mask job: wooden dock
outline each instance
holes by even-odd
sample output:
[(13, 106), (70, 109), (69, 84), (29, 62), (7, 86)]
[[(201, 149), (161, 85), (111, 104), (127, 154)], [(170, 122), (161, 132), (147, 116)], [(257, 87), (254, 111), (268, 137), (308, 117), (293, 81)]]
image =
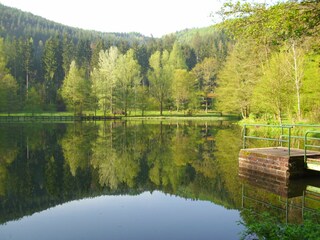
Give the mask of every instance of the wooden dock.
[[(307, 157), (305, 162), (304, 154), (305, 154), (304, 150), (300, 149), (290, 149), (290, 155), (287, 148), (281, 147), (273, 147), (271, 148), (257, 148), (241, 149), (239, 156), (239, 176), (251, 174), (259, 175), (274, 179), (274, 181), (278, 182), (282, 182), (290, 179), (302, 177), (307, 175), (314, 174), (313, 171), (308, 170), (320, 170), (320, 152), (316, 151), (307, 151), (306, 155)], [(319, 174), (318, 172), (315, 173)]]

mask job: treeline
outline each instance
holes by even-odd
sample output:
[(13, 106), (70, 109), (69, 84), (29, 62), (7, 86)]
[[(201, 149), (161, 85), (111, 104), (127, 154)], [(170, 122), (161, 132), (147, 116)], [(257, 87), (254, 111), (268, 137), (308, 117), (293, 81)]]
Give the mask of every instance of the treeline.
[[(1, 20), (3, 40), (0, 41), (0, 111), (10, 113), (16, 111), (36, 112), (41, 111), (63, 111), (67, 109), (77, 114), (87, 111), (95, 112), (99, 114), (128, 114), (133, 111), (159, 110), (160, 114), (165, 110), (175, 110), (191, 113), (197, 110), (213, 110), (243, 114), (243, 118), (257, 118), (266, 121), (320, 121), (320, 102), (318, 94), (320, 87), (320, 43), (319, 38), (320, 2), (311, 1), (286, 1), (271, 5), (251, 3), (227, 2), (220, 12), (224, 19), (222, 23), (206, 29), (182, 31), (159, 39), (143, 37), (139, 35), (119, 36), (112, 40), (104, 34), (94, 32), (74, 29), (84, 34), (74, 34), (69, 27), (62, 28), (51, 35), (43, 34), (49, 38), (35, 40), (33, 32), (42, 32), (41, 28), (34, 30), (37, 25), (29, 24), (30, 35), (19, 35), (7, 29), (9, 18), (14, 26), (28, 22), (28, 16), (21, 12)], [(20, 21), (12, 20), (19, 16)]]
[(320, 21), (320, 2), (315, 0), (304, 0), (302, 1), (283, 1), (271, 6), (264, 4), (235, 3), (229, 2), (225, 4), (221, 12), (225, 20), (220, 27), (227, 31), (234, 40), (234, 44), (218, 77), (216, 93), (217, 97), (217, 109), (224, 111), (237, 111), (245, 118), (256, 118), (271, 121), (276, 120), (280, 122), (284, 119), (294, 121), (309, 121), (318, 122), (320, 118), (320, 99), (319, 95), (320, 85), (320, 43), (319, 39)]
[(159, 109), (160, 113), (164, 110), (187, 110), (212, 108), (213, 89), (215, 88), (217, 73), (227, 55), (229, 42), (223, 31), (214, 30), (193, 34), (188, 42), (179, 39), (179, 35), (169, 35), (159, 39), (144, 37), (138, 34), (119, 34), (116, 38), (112, 38), (107, 34), (76, 29), (53, 23), (27, 13), (0, 5), (0, 10), (6, 13), (1, 16), (1, 35), (4, 40), (0, 40), (1, 68), (0, 111), (8, 113), (20, 111), (34, 112), (47, 111), (60, 111), (69, 110), (81, 115), (83, 111), (99, 111), (104, 114), (127, 113), (134, 110), (142, 111)]
[(19, 39), (20, 38), (26, 38), (26, 36), (32, 37), (34, 42), (37, 43), (40, 41), (45, 42), (49, 38), (53, 36), (60, 35), (65, 35), (72, 39), (76, 41), (83, 38), (88, 39), (91, 41), (95, 41), (100, 38), (104, 39), (109, 42), (114, 44), (123, 41), (127, 41), (131, 42), (136, 41), (142, 41), (148, 38), (138, 33), (106, 33), (90, 30), (85, 30), (71, 27), (51, 21), (35, 15), (31, 13), (21, 11), (17, 9), (4, 6), (0, 2), (0, 36), (3, 37), (8, 37), (8, 36)]

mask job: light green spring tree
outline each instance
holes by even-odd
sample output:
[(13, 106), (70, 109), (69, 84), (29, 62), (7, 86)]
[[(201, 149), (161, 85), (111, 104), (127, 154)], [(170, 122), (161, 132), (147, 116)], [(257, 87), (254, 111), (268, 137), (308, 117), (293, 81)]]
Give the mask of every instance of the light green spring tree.
[(194, 88), (195, 78), (193, 74), (189, 72), (185, 69), (178, 69), (174, 71), (172, 86), (172, 96), (175, 101), (175, 103), (177, 111), (178, 111), (186, 107), (190, 101), (191, 103), (194, 98), (195, 98), (195, 93)]
[(92, 88), (95, 93), (95, 97), (96, 97), (100, 108), (103, 112), (105, 117), (108, 110), (113, 112), (114, 106), (114, 92), (116, 84), (117, 76), (116, 68), (119, 56), (121, 55), (119, 52), (117, 47), (112, 47), (105, 51), (100, 51), (99, 56), (98, 68), (95, 68), (92, 73)]
[(217, 110), (224, 112), (236, 112), (241, 114), (243, 118), (247, 118), (249, 116), (251, 109), (251, 103), (253, 90), (260, 76), (260, 63), (257, 57), (256, 52), (252, 51), (252, 45), (248, 42), (238, 42), (229, 56), (228, 56), (225, 64), (218, 76), (217, 82), (218, 86), (216, 90), (217, 98)]
[(319, 122), (320, 118), (320, 100), (319, 96), (320, 90), (320, 55), (316, 53), (313, 53), (306, 56), (305, 63), (305, 67), (303, 83), (302, 88), (302, 94), (301, 98), (302, 104), (302, 111), (309, 114), (308, 115), (309, 120)]
[(9, 115), (16, 107), (17, 109), (17, 96), (18, 86), (16, 81), (12, 75), (10, 74), (8, 69), (6, 68), (7, 62), (4, 51), (3, 39), (1, 37), (0, 40), (0, 112), (7, 112)]
[(151, 56), (149, 60), (150, 67), (151, 67), (148, 73), (148, 76), (150, 84), (150, 92), (152, 97), (159, 103), (160, 111), (160, 115), (164, 114), (163, 113), (163, 108), (166, 100), (167, 100), (171, 97), (172, 69), (169, 63), (169, 52), (165, 50), (164, 52), (157, 51), (153, 54)]
[(196, 76), (197, 82), (197, 91), (199, 91), (199, 95), (200, 95), (204, 98), (205, 102), (205, 109), (207, 113), (208, 111), (209, 99), (209, 94), (214, 92), (216, 87), (216, 79), (218, 71), (218, 65), (217, 61), (213, 58), (205, 58), (202, 62), (198, 63), (192, 70), (193, 74)]
[(137, 101), (138, 87), (140, 85), (141, 79), (140, 66), (135, 58), (135, 53), (133, 49), (131, 49), (124, 55), (120, 55), (117, 63), (116, 72), (116, 78), (117, 76), (116, 84), (116, 88), (117, 104), (123, 111), (126, 116), (129, 106), (135, 106)]
[[(288, 75), (291, 79), (291, 83), (295, 90), (295, 106), (292, 113), (296, 115), (297, 120), (301, 120), (303, 116), (302, 110), (306, 108), (302, 104), (304, 103), (302, 94), (304, 75), (304, 65), (305, 53), (312, 48), (318, 48), (319, 44), (320, 16), (320, 9), (318, 1), (280, 1), (274, 4), (262, 3), (252, 3), (248, 1), (230, 1), (225, 2), (220, 12), (225, 20), (221, 26), (236, 40), (250, 40), (256, 45), (263, 45), (265, 48), (265, 60), (269, 60), (271, 52), (278, 51), (283, 51), (282, 48), (287, 48), (287, 63), (285, 67)], [(309, 42), (309, 44), (304, 43)]]
[(66, 104), (68, 108), (72, 109), (74, 112), (74, 114), (78, 114), (82, 115), (82, 112), (87, 105), (88, 105), (88, 101), (90, 100), (90, 82), (84, 76), (85, 74), (83, 70), (77, 68), (75, 61), (72, 61), (69, 72), (65, 78), (63, 82), (63, 84), (61, 88), (61, 95)]
[(292, 83), (291, 75), (287, 68), (287, 63), (288, 57), (286, 52), (281, 52), (279, 53), (273, 53), (268, 65), (268, 66), (265, 70), (265, 74), (264, 74), (254, 90), (254, 93), (252, 102), (254, 111), (262, 113), (269, 113), (273, 114), (278, 121), (282, 124), (283, 117), (291, 113), (294, 103), (294, 91), (295, 89)]

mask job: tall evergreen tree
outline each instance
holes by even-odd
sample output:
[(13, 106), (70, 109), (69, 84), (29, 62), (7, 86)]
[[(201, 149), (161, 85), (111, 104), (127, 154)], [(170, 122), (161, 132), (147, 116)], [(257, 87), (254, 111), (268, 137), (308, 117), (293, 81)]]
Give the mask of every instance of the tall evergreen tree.
[(28, 38), (24, 40), (23, 49), (23, 67), (25, 75), (26, 94), (27, 96), (28, 94), (28, 93), (31, 71), (32, 71), (33, 59), (34, 59), (33, 55), (34, 53), (33, 40), (32, 38)]
[(57, 104), (57, 91), (60, 87), (62, 83), (64, 76), (62, 64), (63, 64), (62, 51), (62, 45), (58, 37), (54, 37), (49, 39), (45, 44), (43, 56), (43, 60), (44, 75), (45, 81), (44, 83), (46, 91), (46, 104)]

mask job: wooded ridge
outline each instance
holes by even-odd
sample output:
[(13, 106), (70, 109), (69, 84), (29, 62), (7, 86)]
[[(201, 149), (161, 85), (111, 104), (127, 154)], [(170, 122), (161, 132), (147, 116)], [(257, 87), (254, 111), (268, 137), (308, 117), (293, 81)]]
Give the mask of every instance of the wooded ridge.
[(165, 36), (161, 38), (146, 37), (138, 33), (104, 33), (68, 27), (0, 4), (0, 112), (9, 114), (13, 112), (72, 111), (76, 114), (80, 114), (84, 111), (104, 115), (119, 113), (126, 115), (133, 111), (139, 111), (142, 115), (145, 111), (158, 109), (160, 115), (166, 110), (190, 113), (209, 110), (240, 113), (244, 118), (262, 119), (266, 121), (282, 121), (286, 119), (293, 121), (320, 121), (320, 102), (318, 94), (320, 87), (320, 51), (319, 35), (320, 9), (318, 1), (283, 1), (272, 5), (256, 3), (226, 1), (220, 12), (223, 22), (207, 28), (186, 30)]

